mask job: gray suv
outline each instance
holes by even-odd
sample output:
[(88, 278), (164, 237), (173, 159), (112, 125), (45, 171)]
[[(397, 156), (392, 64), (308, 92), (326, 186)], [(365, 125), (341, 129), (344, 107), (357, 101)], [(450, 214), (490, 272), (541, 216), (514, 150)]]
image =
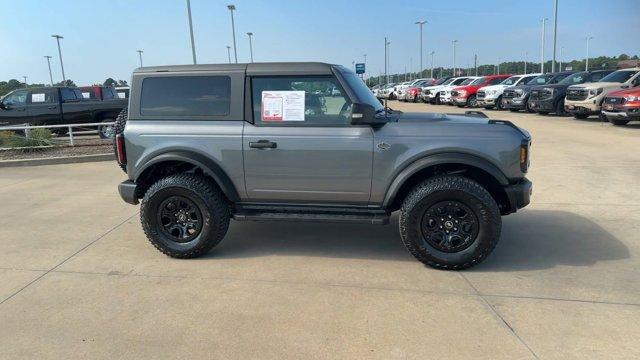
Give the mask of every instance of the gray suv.
[(530, 134), (509, 122), (487, 119), (482, 113), (472, 112), (462, 115), (427, 113), (405, 113), (384, 107), (354, 72), (342, 66), (320, 63), (253, 63), (148, 67), (134, 70), (128, 108), (119, 117), (116, 127), (115, 148), (119, 163), (129, 178), (118, 186), (123, 200), (136, 205), (141, 198), (141, 222), (148, 239), (160, 251), (171, 257), (191, 258), (203, 255), (220, 242), (225, 235), (230, 219), (241, 221), (258, 220), (317, 221), (388, 225), (391, 212), (399, 211), (399, 232), (404, 245), (419, 261), (438, 269), (460, 269), (470, 267), (484, 260), (498, 243), (501, 229), (501, 217), (527, 205), (531, 194), (531, 182), (524, 178), (529, 166)]

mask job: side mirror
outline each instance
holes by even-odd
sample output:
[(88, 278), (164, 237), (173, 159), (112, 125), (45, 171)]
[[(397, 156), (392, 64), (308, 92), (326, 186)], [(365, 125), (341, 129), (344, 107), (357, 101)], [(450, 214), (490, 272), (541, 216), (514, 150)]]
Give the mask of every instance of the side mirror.
[(378, 118), (376, 115), (376, 110), (374, 106), (368, 104), (358, 103), (354, 103), (352, 106), (352, 116), (351, 125), (370, 125), (377, 124), (386, 123), (386, 119), (382, 118)]
[(6, 110), (10, 110), (11, 108), (11, 104), (2, 102), (0, 102), (0, 109)]

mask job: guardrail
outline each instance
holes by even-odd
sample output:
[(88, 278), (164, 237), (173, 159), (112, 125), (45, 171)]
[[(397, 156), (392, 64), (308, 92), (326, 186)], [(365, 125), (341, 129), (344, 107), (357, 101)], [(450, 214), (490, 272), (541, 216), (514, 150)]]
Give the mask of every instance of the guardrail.
[[(12, 126), (0, 126), (0, 131), (24, 130), (27, 136), (30, 129), (44, 128), (48, 129), (63, 128), (67, 128), (68, 132), (69, 142), (70, 146), (75, 146), (73, 128), (82, 128), (100, 126), (111, 126), (115, 124), (115, 122), (101, 122), (97, 123), (70, 124), (50, 125), (34, 125)], [(76, 134), (81, 133), (81, 132), (76, 131)]]

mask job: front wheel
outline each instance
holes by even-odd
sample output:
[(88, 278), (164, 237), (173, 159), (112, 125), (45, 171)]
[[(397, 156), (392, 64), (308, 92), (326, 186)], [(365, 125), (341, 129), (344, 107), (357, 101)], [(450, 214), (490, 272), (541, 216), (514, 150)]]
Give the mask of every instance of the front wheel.
[(477, 102), (476, 95), (472, 95), (467, 99), (467, 103), (466, 105), (471, 108), (473, 108), (477, 107)]
[(230, 219), (229, 206), (223, 194), (211, 180), (203, 176), (186, 173), (181, 173), (163, 178), (152, 185), (146, 192), (142, 201), (140, 215), (143, 229), (149, 241), (161, 252), (171, 257), (178, 258), (194, 258), (205, 254), (222, 240), (227, 231)]
[(502, 96), (500, 96), (496, 99), (495, 106), (496, 110), (504, 110), (504, 108), (502, 102)]
[(499, 208), (492, 196), (478, 183), (462, 176), (454, 175), (446, 175), (432, 178), (416, 186), (406, 198), (401, 208), (399, 227), (401, 238), (408, 251), (416, 258), (425, 264), (438, 269), (463, 269), (476, 265), (485, 259), (495, 247), (499, 239), (501, 230), (501, 220)]

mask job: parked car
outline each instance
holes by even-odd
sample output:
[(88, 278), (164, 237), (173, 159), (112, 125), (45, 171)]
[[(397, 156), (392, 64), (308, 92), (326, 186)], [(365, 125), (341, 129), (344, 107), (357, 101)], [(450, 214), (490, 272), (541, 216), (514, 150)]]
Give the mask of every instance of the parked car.
[(565, 100), (565, 111), (569, 112), (577, 119), (584, 119), (591, 115), (596, 115), (600, 113), (602, 101), (607, 94), (611, 92), (628, 88), (635, 87), (640, 85), (640, 68), (630, 68), (613, 72), (596, 82), (577, 85), (569, 86)]
[(373, 94), (378, 98), (381, 96), (379, 96), (379, 92), (380, 90), (382, 85), (380, 84), (379, 84), (370, 88)]
[[(7, 95), (0, 103), (0, 126), (28, 124), (33, 125), (49, 125), (95, 123), (100, 122), (113, 122), (118, 114), (126, 105), (126, 100), (116, 99), (108, 101), (85, 99), (80, 89), (73, 87), (61, 87), (36, 87), (15, 90)], [(113, 133), (110, 124), (98, 128), (100, 136), (104, 138), (111, 137)], [(58, 128), (56, 132), (65, 133), (68, 128)]]
[(108, 100), (115, 100), (121, 103), (123, 103), (121, 99), (118, 95), (114, 87), (106, 86), (82, 86), (78, 88), (81, 92), (84, 99), (97, 100), (107, 101)]
[(504, 109), (508, 109), (513, 112), (516, 112), (520, 110), (525, 110), (529, 112), (534, 112), (534, 110), (529, 108), (528, 101), (531, 89), (533, 86), (540, 85), (554, 84), (558, 83), (566, 77), (574, 73), (570, 71), (564, 71), (566, 72), (547, 73), (536, 77), (527, 83), (516, 86), (506, 88), (503, 92), (502, 104)]
[(432, 83), (433, 79), (429, 78), (425, 79), (418, 79), (413, 82), (406, 88), (401, 91), (398, 96), (398, 100), (408, 102), (408, 101), (415, 102), (418, 100), (418, 95), (422, 87), (428, 85)]
[(630, 121), (640, 121), (640, 87), (635, 87), (629, 89), (612, 92), (605, 97), (602, 104), (602, 113), (610, 123), (620, 126), (625, 125)]
[(567, 115), (564, 109), (566, 92), (567, 88), (572, 85), (598, 81), (614, 70), (597, 70), (595, 71), (588, 71), (575, 73), (568, 76), (558, 83), (545, 85), (533, 86), (531, 90), (527, 105), (529, 109), (543, 115), (554, 113), (559, 116)]
[(407, 81), (405, 81), (395, 86), (394, 90), (390, 95), (389, 99), (392, 100), (399, 100), (399, 98), (404, 96), (403, 92), (406, 88), (410, 86), (411, 82)]
[(396, 84), (394, 83), (390, 83), (385, 85), (384, 86), (379, 92), (379, 98), (384, 99), (390, 99), (392, 93)]
[(448, 84), (453, 81), (451, 77), (446, 77), (435, 80), (432, 85), (422, 87), (419, 96), (420, 100), (426, 103), (427, 102), (435, 104), (437, 102), (439, 102), (439, 90), (444, 86)]
[(527, 74), (525, 75), (515, 75), (508, 78), (496, 85), (485, 86), (477, 91), (477, 99), (478, 105), (487, 109), (491, 109), (495, 107), (499, 110), (503, 110), (502, 103), (502, 95), (505, 88), (512, 86), (516, 86), (520, 84), (525, 84), (540, 74)]
[(476, 79), (467, 85), (462, 85), (453, 89), (451, 92), (451, 96), (453, 104), (459, 107), (469, 107), (473, 108), (478, 106), (476, 93), (479, 89), (486, 86), (497, 85), (512, 75), (487, 75)]
[(459, 86), (463, 86), (469, 84), (479, 77), (471, 77), (465, 76), (463, 77), (458, 77), (448, 85), (442, 87), (440, 90), (438, 98), (439, 98), (439, 103), (442, 104), (453, 105), (451, 99), (451, 91), (455, 88)]
[[(119, 193), (126, 203), (136, 204), (141, 200), (140, 219), (146, 236), (158, 250), (171, 257), (192, 258), (204, 255), (224, 238), (230, 220), (301, 220), (377, 224), (388, 224), (392, 212), (399, 210), (400, 236), (409, 252), (426, 265), (442, 269), (460, 269), (473, 266), (486, 259), (500, 238), (501, 217), (527, 205), (530, 199), (531, 183), (525, 176), (528, 170), (531, 139), (529, 133), (507, 121), (491, 121), (486, 116), (407, 113), (385, 109), (353, 71), (342, 66), (319, 63), (251, 63), (233, 65), (190, 65), (139, 68), (132, 75), (132, 97), (140, 101), (131, 102), (126, 123), (120, 120), (115, 141), (119, 164), (126, 169), (128, 179), (119, 185)], [(331, 82), (346, 90), (342, 95), (326, 100), (327, 110), (307, 112), (299, 92), (308, 92)], [(244, 88), (251, 83), (251, 92)]]

